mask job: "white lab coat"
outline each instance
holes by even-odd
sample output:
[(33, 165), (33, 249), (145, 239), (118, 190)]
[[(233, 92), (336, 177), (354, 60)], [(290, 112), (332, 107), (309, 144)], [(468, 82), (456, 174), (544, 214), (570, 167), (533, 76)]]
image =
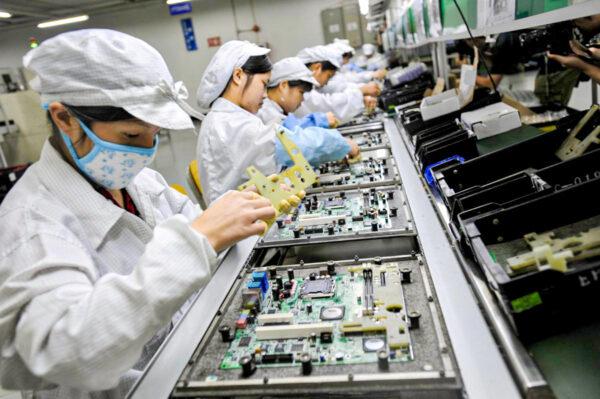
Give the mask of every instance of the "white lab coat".
[(362, 92), (356, 87), (351, 87), (341, 92), (331, 93), (324, 93), (319, 89), (314, 89), (308, 92), (304, 93), (303, 101), (300, 107), (293, 114), (299, 117), (303, 117), (314, 112), (331, 112), (343, 123), (350, 121), (355, 116), (364, 111), (364, 102)]
[(200, 177), (205, 199), (210, 203), (227, 191), (236, 188), (248, 179), (245, 171), (247, 167), (253, 165), (265, 175), (269, 175), (278, 172), (275, 156), (275, 147), (276, 133), (274, 126), (266, 125), (255, 115), (221, 97), (213, 103), (210, 111), (202, 122), (197, 147), (197, 155)]
[(46, 141), (39, 161), (33, 164), (0, 205), (0, 357), (0, 382), (4, 388), (25, 390), (24, 395), (37, 398), (122, 398), (158, 347), (189, 298), (209, 281), (216, 264), (216, 254), (206, 238), (190, 228), (189, 223), (202, 212), (188, 198), (169, 188), (160, 174), (146, 167), (126, 188), (141, 214), (140, 218), (116, 206), (97, 191)]
[(358, 72), (349, 71), (343, 72), (339, 71), (328, 82), (325, 86), (319, 90), (323, 93), (330, 93), (341, 92), (349, 88), (359, 88), (363, 85), (373, 80), (374, 72), (370, 71)]
[(279, 104), (267, 97), (263, 100), (263, 104), (259, 111), (257, 112), (256, 116), (260, 118), (264, 124), (272, 124), (270, 123), (281, 124), (285, 120), (286, 116), (283, 109)]

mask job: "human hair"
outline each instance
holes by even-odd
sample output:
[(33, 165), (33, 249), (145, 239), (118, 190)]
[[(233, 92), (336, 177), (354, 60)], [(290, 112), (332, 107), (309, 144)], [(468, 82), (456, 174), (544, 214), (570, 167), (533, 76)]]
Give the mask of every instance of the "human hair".
[(342, 57), (345, 58), (350, 58), (354, 55), (353, 54), (352, 52), (346, 52), (342, 54)]
[[(250, 56), (246, 62), (241, 67), (242, 71), (248, 75), (248, 79), (243, 89), (244, 92), (252, 81), (255, 74), (258, 74), (270, 72), (272, 69), (272, 64), (270, 60), (267, 55), (261, 55), (259, 56)], [(229, 87), (232, 81), (233, 76), (231, 76), (228, 82), (223, 90), (217, 98), (222, 97), (225, 92)]]
[(305, 64), (307, 68), (310, 68), (312, 65), (317, 64), (321, 64), (321, 69), (324, 70), (331, 70), (336, 71), (338, 68), (329, 61), (316, 61), (318, 62), (313, 62)]
[[(124, 109), (119, 107), (105, 106), (74, 106), (63, 103), (63, 104), (68, 110), (71, 113), (82, 122), (88, 126), (93, 122), (112, 122), (133, 119), (136, 118)], [(50, 122), (52, 127), (52, 131), (54, 135), (59, 135), (59, 130), (52, 119), (49, 111), (47, 111), (47, 117)]]
[(312, 90), (313, 88), (313, 84), (303, 80), (289, 80), (288, 83), (289, 87), (300, 87), (304, 92), (308, 92)]

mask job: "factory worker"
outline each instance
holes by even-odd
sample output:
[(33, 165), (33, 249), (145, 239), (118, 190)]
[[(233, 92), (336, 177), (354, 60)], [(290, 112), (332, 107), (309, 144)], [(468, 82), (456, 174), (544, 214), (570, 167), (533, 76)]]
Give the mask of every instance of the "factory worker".
[(362, 53), (364, 54), (357, 58), (357, 65), (370, 71), (374, 71), (379, 69), (386, 68), (388, 64), (386, 59), (384, 55), (379, 53), (375, 44), (367, 43), (362, 46)]
[[(366, 109), (374, 108), (376, 105), (376, 99), (367, 93), (356, 87), (351, 87), (342, 92), (330, 93), (322, 93), (319, 88), (304, 94), (302, 105), (295, 112), (295, 116), (302, 117), (314, 112), (333, 112), (343, 123), (348, 121)], [(341, 55), (336, 51), (326, 46), (315, 46), (301, 51), (298, 56), (302, 61), (312, 72), (315, 79), (321, 87), (325, 86), (341, 65)]]
[(332, 113), (313, 113), (298, 119), (293, 113), (300, 105), (303, 99), (303, 95), (319, 85), (312, 75), (311, 71), (297, 57), (289, 57), (281, 60), (274, 64), (268, 85), (267, 94), (262, 106), (257, 115), (266, 125), (273, 122), (280, 124), (289, 129), (314, 127), (327, 128), (333, 128), (339, 122)]
[(289, 57), (281, 60), (273, 65), (267, 91), (267, 95), (257, 116), (266, 124), (274, 121), (289, 129), (293, 129), (297, 126), (304, 128), (314, 126), (324, 128), (335, 128), (339, 122), (333, 113), (313, 113), (297, 119), (293, 113), (300, 105), (304, 94), (320, 84), (312, 77), (312, 72), (297, 57)]
[[(276, 129), (281, 128), (277, 123), (265, 124), (256, 114), (262, 106), (271, 72), (272, 66), (267, 54), (270, 50), (245, 41), (234, 40), (226, 43), (219, 49), (210, 62), (202, 77), (197, 93), (198, 104), (204, 110), (210, 110), (203, 121), (199, 135), (197, 150), (198, 165), (205, 196), (210, 203), (228, 190), (236, 188), (248, 179), (245, 170), (253, 165), (265, 175), (279, 172), (283, 166), (291, 166), (291, 160), (276, 136)], [(339, 135), (337, 131), (329, 129), (321, 129), (310, 131), (298, 127), (293, 130), (286, 131), (289, 138), (297, 144), (305, 157), (315, 167), (325, 162), (343, 159), (352, 149), (349, 143)]]
[(24, 56), (24, 66), (38, 75), (30, 84), (46, 106), (54, 134), (45, 142), (40, 157), (9, 192), (0, 207), (0, 381), (3, 388), (24, 391), (24, 397), (47, 398), (123, 398), (196, 292), (208, 283), (216, 266), (217, 252), (246, 237), (265, 231), (263, 220), (276, 214), (267, 200), (252, 192), (230, 192), (203, 212), (185, 196), (170, 188), (159, 173), (148, 168), (158, 146), (158, 129), (193, 129), (184, 101), (188, 94), (180, 83), (175, 83), (161, 55), (144, 41), (116, 31), (95, 29), (68, 32), (47, 40)]
[(343, 91), (350, 87), (355, 86), (363, 89), (363, 93), (367, 93), (369, 95), (376, 96), (380, 94), (380, 86), (376, 83), (371, 81), (383, 79), (386, 74), (386, 70), (354, 72), (343, 68), (350, 62), (354, 52), (354, 48), (350, 46), (346, 40), (335, 39), (334, 43), (327, 45), (342, 57), (342, 66), (339, 71), (335, 74), (321, 90), (324, 93), (333, 93)]

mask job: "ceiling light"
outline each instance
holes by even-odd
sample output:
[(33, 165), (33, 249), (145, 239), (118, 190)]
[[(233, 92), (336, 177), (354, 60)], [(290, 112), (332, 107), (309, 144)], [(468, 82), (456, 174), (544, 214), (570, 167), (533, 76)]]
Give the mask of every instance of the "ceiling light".
[(50, 21), (40, 23), (36, 26), (39, 28), (48, 28), (62, 25), (80, 22), (86, 21), (90, 18), (89, 17), (88, 15), (82, 15), (78, 16)]
[(175, 4), (191, 1), (189, 0), (167, 0), (166, 3), (170, 5)]
[(9, 12), (0, 11), (0, 18), (9, 18), (13, 15), (9, 13), (7, 13)]

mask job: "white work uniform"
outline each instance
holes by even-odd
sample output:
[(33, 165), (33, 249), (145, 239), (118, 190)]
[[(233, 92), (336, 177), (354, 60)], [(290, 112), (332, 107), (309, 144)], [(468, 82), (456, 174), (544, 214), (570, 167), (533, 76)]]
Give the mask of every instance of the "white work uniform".
[(275, 149), (276, 132), (273, 126), (266, 125), (255, 115), (221, 97), (213, 103), (210, 111), (202, 123), (199, 135), (197, 150), (198, 165), (205, 198), (210, 203), (227, 191), (237, 187), (248, 179), (245, 173), (246, 168), (253, 165), (265, 175), (276, 173), (278, 169), (274, 155)]
[(216, 264), (216, 254), (206, 238), (188, 226), (202, 211), (187, 198), (169, 187), (160, 174), (150, 169), (143, 169), (126, 188), (140, 212), (140, 218), (115, 205), (94, 189), (47, 141), (39, 161), (33, 164), (8, 195), (0, 207), (0, 357), (0, 382), (4, 388), (26, 391), (26, 396), (38, 398), (122, 398), (165, 337), (186, 301), (209, 281)]
[(256, 116), (260, 118), (263, 123), (267, 125), (273, 123), (277, 124), (281, 124), (284, 120), (286, 116), (283, 109), (279, 104), (267, 97), (266, 97), (263, 102), (262, 106), (257, 113)]
[(297, 117), (302, 117), (314, 112), (331, 112), (343, 123), (350, 121), (356, 115), (364, 111), (363, 93), (357, 87), (352, 87), (341, 92), (331, 93), (324, 93), (319, 89), (314, 89), (304, 94), (302, 104), (294, 113)]
[(323, 93), (330, 93), (341, 92), (349, 88), (359, 88), (364, 84), (368, 83), (373, 80), (374, 72), (370, 71), (358, 72), (346, 71), (348, 72), (337, 72), (328, 82), (325, 86), (319, 90)]

